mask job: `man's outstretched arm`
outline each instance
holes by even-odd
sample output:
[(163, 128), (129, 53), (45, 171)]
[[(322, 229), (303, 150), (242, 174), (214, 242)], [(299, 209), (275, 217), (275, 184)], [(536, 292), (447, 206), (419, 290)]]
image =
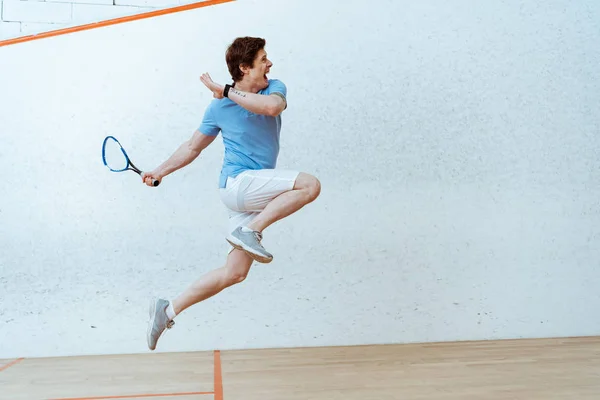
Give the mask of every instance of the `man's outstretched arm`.
[[(284, 94), (278, 92), (266, 95), (242, 91), (232, 87), (230, 89), (227, 97), (244, 108), (254, 113), (263, 115), (276, 116), (285, 110), (287, 105)], [(212, 91), (215, 98), (220, 99), (224, 97), (224, 92), (225, 86), (215, 83), (212, 79), (209, 74), (205, 73), (200, 78), (207, 88)]]
[(142, 178), (143, 182), (152, 187), (152, 179), (158, 180), (159, 182), (166, 176), (177, 170), (182, 168), (194, 161), (206, 147), (212, 143), (216, 137), (203, 134), (197, 129), (193, 134), (191, 138), (181, 144), (177, 150), (164, 162), (152, 171), (143, 173)]
[(276, 93), (268, 95), (259, 94), (241, 91), (241, 90), (231, 87), (228, 93), (228, 98), (230, 99), (244, 108), (254, 113), (271, 116), (277, 116), (286, 108), (286, 102), (282, 94)]

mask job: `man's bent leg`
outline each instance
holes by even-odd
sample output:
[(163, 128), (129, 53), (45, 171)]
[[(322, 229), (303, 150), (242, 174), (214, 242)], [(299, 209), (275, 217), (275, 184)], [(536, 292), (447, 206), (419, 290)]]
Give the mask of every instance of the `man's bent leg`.
[(174, 324), (173, 320), (175, 316), (191, 306), (207, 299), (217, 294), (226, 288), (241, 282), (246, 278), (253, 261), (253, 259), (243, 251), (235, 249), (228, 254), (226, 265), (209, 272), (203, 276), (191, 285), (182, 293), (171, 302), (163, 299), (156, 299), (152, 300), (150, 305), (147, 337), (148, 347), (152, 350), (156, 349), (156, 344), (159, 338), (165, 330), (171, 328)]
[(234, 247), (245, 251), (256, 260), (263, 263), (271, 262), (273, 257), (262, 245), (262, 231), (275, 222), (291, 214), (316, 199), (320, 192), (320, 183), (314, 176), (290, 170), (265, 169), (261, 170), (246, 171), (228, 183), (227, 188), (221, 192), (223, 201), (232, 211), (253, 213), (252, 220), (237, 226), (227, 237), (227, 241)]
[(286, 192), (279, 195), (269, 202), (266, 206), (253, 220), (247, 227), (255, 231), (262, 233), (267, 227), (299, 210), (316, 199), (320, 193), (321, 188), (319, 180), (314, 176), (304, 173), (300, 173), (297, 178), (292, 190)]
[(248, 228), (253, 220), (273, 199), (286, 192), (293, 190), (300, 172), (292, 170), (272, 169), (263, 169), (261, 170), (247, 170), (236, 177), (228, 180), (226, 188), (221, 190), (221, 198), (223, 202), (230, 210), (230, 220), (235, 223), (230, 229), (226, 239), (233, 247), (244, 251), (257, 261), (263, 263), (270, 263), (274, 257), (261, 245), (262, 233)]

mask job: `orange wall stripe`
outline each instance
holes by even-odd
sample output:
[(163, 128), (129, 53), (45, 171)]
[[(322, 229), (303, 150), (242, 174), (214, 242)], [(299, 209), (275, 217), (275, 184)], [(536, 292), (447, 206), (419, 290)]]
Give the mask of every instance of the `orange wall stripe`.
[(221, 365), (220, 350), (216, 350), (214, 353), (214, 400), (223, 400), (222, 370)]
[(129, 16), (112, 19), (66, 28), (11, 39), (0, 41), (0, 47), (56, 36), (113, 25), (128, 22), (164, 15), (204, 7), (230, 2), (236, 0), (208, 0), (205, 1), (152, 11)]
[(0, 366), (0, 372), (22, 361), (25, 358), (19, 358), (17, 359), (12, 361), (7, 364)]

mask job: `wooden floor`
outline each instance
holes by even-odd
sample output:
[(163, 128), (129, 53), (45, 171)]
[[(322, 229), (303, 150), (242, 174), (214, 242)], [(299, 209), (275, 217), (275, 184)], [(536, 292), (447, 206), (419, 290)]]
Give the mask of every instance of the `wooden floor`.
[(579, 338), (368, 346), (182, 353), (152, 353), (148, 354), (6, 360), (0, 360), (0, 400), (94, 399), (231, 400), (359, 400), (416, 399), (505, 400), (600, 399), (600, 337)]

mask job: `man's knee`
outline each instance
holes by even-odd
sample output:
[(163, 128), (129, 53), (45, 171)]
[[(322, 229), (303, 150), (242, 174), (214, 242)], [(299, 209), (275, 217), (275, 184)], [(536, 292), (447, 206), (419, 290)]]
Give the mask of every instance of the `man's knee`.
[(314, 201), (319, 195), (321, 191), (321, 184), (319, 180), (315, 176), (305, 173), (301, 173), (298, 178), (297, 185), (297, 189), (305, 190), (307, 194), (307, 198), (308, 202)]
[(241, 283), (246, 279), (248, 271), (242, 271), (230, 270), (228, 274), (227, 275), (228, 286), (229, 286)]
[(226, 282), (226, 286), (230, 286), (238, 284), (243, 282), (246, 278), (248, 274), (249, 270), (248, 268), (244, 268), (244, 266), (240, 265), (229, 265), (228, 263), (227, 267)]
[(319, 195), (321, 191), (321, 184), (319, 180), (315, 177), (311, 175), (311, 182), (309, 186), (309, 193), (310, 201), (314, 201)]
[(241, 283), (245, 280), (249, 272), (250, 267), (252, 264), (252, 259), (246, 254), (243, 251), (234, 249), (230, 254), (226, 265), (227, 275), (226, 273), (227, 286), (229, 286)]

